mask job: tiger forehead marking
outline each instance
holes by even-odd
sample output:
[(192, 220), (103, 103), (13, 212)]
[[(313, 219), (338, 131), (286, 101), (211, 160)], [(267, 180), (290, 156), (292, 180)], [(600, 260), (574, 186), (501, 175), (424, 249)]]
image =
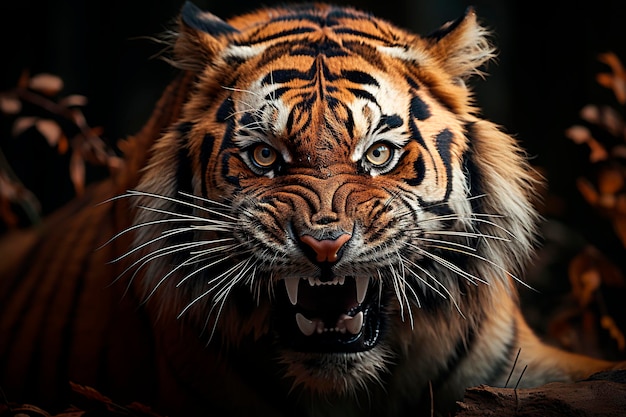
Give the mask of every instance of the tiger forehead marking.
[[(444, 185), (451, 176), (455, 155), (462, 154), (465, 146), (461, 122), (447, 109), (425, 91), (420, 91), (417, 80), (394, 77), (373, 67), (356, 53), (334, 42), (333, 47), (318, 48), (303, 56), (301, 44), (307, 46), (314, 44), (309, 37), (291, 39), (289, 43), (267, 46), (263, 54), (274, 48), (298, 51), (295, 57), (287, 53), (270, 53), (275, 59), (266, 62), (263, 68), (266, 73), (249, 83), (231, 87), (232, 113), (236, 121), (234, 141), (241, 149), (258, 141), (264, 141), (278, 150), (286, 163), (312, 167), (320, 172), (333, 163), (356, 162), (362, 158), (365, 151), (378, 140), (386, 140), (401, 150), (411, 139), (417, 142), (416, 151), (423, 155), (412, 167), (413, 175), (403, 174), (407, 183), (418, 187), (422, 182), (425, 171), (435, 174), (435, 186), (425, 184), (423, 193), (428, 201), (442, 201), (449, 192), (450, 187)], [(372, 50), (382, 60), (385, 54)], [(391, 68), (398, 67), (397, 63), (389, 62)], [(407, 72), (406, 78), (414, 76)]]

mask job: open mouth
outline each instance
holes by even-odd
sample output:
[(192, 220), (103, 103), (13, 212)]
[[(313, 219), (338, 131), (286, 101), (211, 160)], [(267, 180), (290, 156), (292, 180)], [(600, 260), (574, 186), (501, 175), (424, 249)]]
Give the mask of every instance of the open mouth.
[(373, 290), (369, 277), (359, 277), (345, 276), (323, 281), (318, 278), (284, 278), (278, 295), (279, 301), (278, 327), (282, 344), (298, 351), (317, 352), (357, 352), (370, 349), (376, 345), (381, 332), (380, 296)]

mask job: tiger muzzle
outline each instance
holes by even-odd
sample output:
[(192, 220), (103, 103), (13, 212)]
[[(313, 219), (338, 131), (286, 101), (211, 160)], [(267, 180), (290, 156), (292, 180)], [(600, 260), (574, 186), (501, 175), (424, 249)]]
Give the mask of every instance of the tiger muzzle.
[(279, 327), (282, 340), (284, 344), (298, 351), (319, 352), (356, 352), (370, 349), (377, 343), (381, 326), (380, 304), (377, 294), (370, 290), (370, 277), (362, 276), (338, 276), (334, 274), (332, 266), (340, 260), (350, 241), (351, 235), (347, 233), (342, 233), (333, 239), (319, 239), (307, 234), (301, 236), (300, 241), (303, 252), (311, 262), (318, 266), (319, 275), (311, 277), (284, 277), (284, 292), (280, 302)]

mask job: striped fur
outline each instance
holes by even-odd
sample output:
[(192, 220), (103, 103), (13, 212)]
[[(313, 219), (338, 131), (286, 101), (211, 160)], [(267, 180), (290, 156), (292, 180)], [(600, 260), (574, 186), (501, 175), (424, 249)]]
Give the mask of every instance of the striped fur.
[[(12, 262), (0, 266), (3, 278), (0, 296), (0, 383), (10, 395), (37, 402), (62, 399), (66, 380), (92, 385), (115, 398), (144, 401), (171, 415), (204, 412), (219, 415), (396, 416), (434, 408), (445, 414), (468, 387), (480, 384), (504, 385), (510, 373), (521, 386), (578, 378), (612, 365), (551, 349), (537, 340), (520, 315), (515, 286), (532, 251), (537, 217), (531, 203), (535, 182), (518, 144), (491, 123), (478, 117), (467, 82), (494, 53), (472, 10), (428, 37), (416, 36), (357, 10), (320, 5), (265, 9), (225, 22), (188, 4), (184, 8), (170, 61), (185, 74), (167, 90), (146, 128), (127, 143), (128, 169), (50, 219), (43, 229), (4, 240), (2, 248), (13, 252)], [(311, 286), (308, 281), (335, 282), (333, 286)], [(106, 205), (92, 205), (129, 190)], [(369, 285), (360, 299), (358, 293), (364, 279)], [(299, 285), (297, 302), (289, 285)]]

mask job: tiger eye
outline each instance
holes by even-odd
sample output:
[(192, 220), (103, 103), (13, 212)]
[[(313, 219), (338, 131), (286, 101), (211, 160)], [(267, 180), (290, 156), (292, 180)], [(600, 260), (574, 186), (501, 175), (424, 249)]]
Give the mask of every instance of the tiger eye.
[(252, 157), (254, 162), (259, 166), (263, 168), (268, 168), (276, 162), (278, 157), (276, 151), (272, 148), (264, 144), (258, 144), (254, 149), (252, 153)]
[(368, 162), (375, 166), (381, 166), (386, 164), (391, 159), (393, 154), (393, 150), (387, 145), (383, 143), (376, 143), (368, 149), (365, 155)]

